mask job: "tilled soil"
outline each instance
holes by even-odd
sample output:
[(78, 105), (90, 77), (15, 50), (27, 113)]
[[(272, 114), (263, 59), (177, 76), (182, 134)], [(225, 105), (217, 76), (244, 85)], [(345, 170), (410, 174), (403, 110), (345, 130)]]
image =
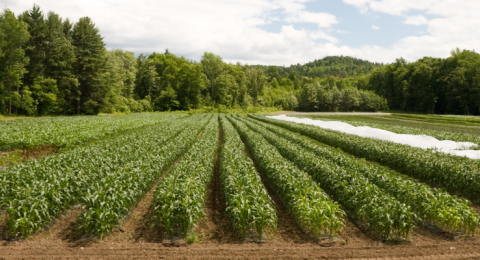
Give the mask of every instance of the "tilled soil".
[[(164, 243), (162, 230), (158, 230), (150, 221), (152, 200), (155, 187), (150, 190), (119, 228), (108, 237), (100, 241), (94, 238), (86, 237), (78, 226), (77, 220), (82, 211), (81, 207), (73, 208), (60, 217), (46, 229), (25, 240), (15, 241), (0, 241), (0, 259), (398, 259), (480, 259), (480, 238), (468, 236), (455, 236), (427, 227), (420, 227), (411, 234), (409, 240), (395, 244), (388, 241), (383, 242), (362, 231), (351, 222), (347, 221), (345, 229), (339, 236), (339, 241), (328, 246), (322, 245), (301, 230), (279, 198), (267, 187), (268, 191), (272, 197), (278, 214), (278, 228), (264, 243), (257, 243), (252, 239), (239, 239), (231, 230), (228, 221), (224, 216), (225, 204), (218, 176), (218, 161), (207, 196), (205, 209), (206, 219), (197, 227), (198, 243), (178, 246)], [(4, 215), (0, 214), (0, 235), (5, 236)]]
[[(204, 234), (199, 243), (179, 247), (171, 246), (165, 246), (160, 242), (162, 235), (158, 234), (157, 239), (144, 239), (144, 234), (154, 234), (159, 232), (144, 229), (144, 216), (135, 217), (135, 212), (131, 214), (131, 219), (124, 223), (121, 231), (117, 231), (108, 238), (101, 241), (93, 241), (77, 236), (73, 232), (78, 209), (72, 211), (48, 229), (26, 240), (11, 242), (4, 241), (0, 248), (0, 259), (65, 259), (69, 258), (108, 259), (217, 259), (480, 259), (480, 239), (471, 237), (458, 237), (454, 240), (449, 236), (434, 233), (421, 227), (411, 235), (409, 242), (393, 245), (372, 239), (357, 228), (352, 223), (348, 222), (344, 232), (340, 237), (346, 242), (334, 244), (330, 247), (324, 247), (314, 242), (301, 239), (295, 239), (295, 235), (289, 237), (282, 228), (281, 219), (287, 218), (281, 210), (279, 214), (279, 229), (273, 238), (264, 243), (258, 243), (235, 240), (228, 228), (221, 230), (208, 228), (203, 230)], [(207, 219), (205, 225), (209, 227), (221, 228), (224, 224), (212, 223), (212, 213)]]

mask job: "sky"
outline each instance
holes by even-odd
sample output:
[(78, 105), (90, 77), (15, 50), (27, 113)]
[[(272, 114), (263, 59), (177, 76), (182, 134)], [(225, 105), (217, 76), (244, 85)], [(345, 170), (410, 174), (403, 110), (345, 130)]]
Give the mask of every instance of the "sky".
[(174, 54), (199, 61), (204, 52), (212, 52), (219, 55), (227, 62), (249, 64), (280, 65), (302, 64), (331, 55), (350, 56), (374, 62), (392, 63), (397, 58), (402, 57), (411, 62), (426, 56), (446, 58), (454, 48), (473, 50), (480, 49), (480, 0), (135, 0), (1, 0), (0, 7), (12, 10), (17, 15), (32, 8), (35, 2), (45, 13), (52, 11), (73, 21), (88, 15), (100, 30), (108, 49), (120, 48), (136, 54), (158, 52), (163, 53), (167, 49)]

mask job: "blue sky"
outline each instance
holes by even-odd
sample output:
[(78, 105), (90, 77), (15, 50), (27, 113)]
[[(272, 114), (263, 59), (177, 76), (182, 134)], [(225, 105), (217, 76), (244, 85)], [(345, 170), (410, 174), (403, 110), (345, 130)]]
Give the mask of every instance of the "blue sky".
[(263, 64), (286, 65), (304, 63), (330, 55), (345, 55), (372, 61), (389, 63), (400, 57), (413, 61), (425, 56), (448, 57), (451, 50), (457, 47), (464, 49), (478, 49), (480, 45), (480, 1), (476, 0), (227, 0), (156, 0), (85, 0), (81, 1), (75, 0), (0, 0), (0, 5), (10, 9), (17, 14), (31, 8), (35, 2), (46, 12), (53, 11), (74, 21), (83, 16), (90, 16), (103, 34), (108, 48), (120, 48), (138, 53), (164, 52), (167, 47), (171, 52), (198, 61), (204, 52), (213, 52), (222, 56), (226, 61), (253, 64)]
[[(354, 48), (358, 48), (364, 45), (377, 45), (383, 47), (388, 47), (403, 38), (412, 35), (422, 35), (427, 29), (426, 25), (417, 26), (403, 23), (403, 18), (398, 16), (394, 16), (387, 14), (372, 12), (360, 13), (357, 7), (345, 3), (341, 1), (318, 0), (306, 3), (306, 8), (312, 12), (324, 12), (333, 14), (337, 17), (338, 23), (334, 26), (334, 30), (332, 34), (340, 40), (340, 44), (344, 44)], [(312, 29), (316, 25), (310, 24), (302, 24), (301, 26)], [(379, 27), (379, 30), (372, 29), (373, 26)]]

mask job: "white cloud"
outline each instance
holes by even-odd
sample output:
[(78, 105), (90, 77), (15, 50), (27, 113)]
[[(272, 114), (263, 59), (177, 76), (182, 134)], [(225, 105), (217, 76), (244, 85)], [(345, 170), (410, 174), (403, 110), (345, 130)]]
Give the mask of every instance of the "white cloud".
[(428, 20), (423, 16), (421, 15), (417, 15), (419, 16), (408, 16), (404, 22), (405, 24), (420, 25), (428, 24)]
[[(461, 49), (474, 49), (480, 47), (480, 18), (478, 14), (480, 11), (480, 1), (476, 0), (424, 0), (420, 1), (416, 0), (343, 0), (343, 2), (354, 6), (361, 11), (365, 11), (381, 13), (403, 17), (405, 17), (404, 23), (416, 25), (427, 25), (427, 30), (424, 36), (412, 36), (406, 37), (400, 40), (391, 47), (367, 46), (360, 48), (363, 58), (378, 61), (392, 62), (394, 58), (403, 57), (411, 61), (418, 59), (424, 56), (443, 57), (448, 57), (451, 50), (457, 47)], [(423, 15), (411, 16), (407, 15), (410, 11), (423, 12)], [(435, 18), (428, 20), (424, 15), (434, 16)]]
[[(412, 35), (400, 40), (391, 46), (365, 46), (358, 48), (342, 45), (333, 33), (345, 33), (334, 26), (340, 23), (335, 15), (307, 10), (306, 3), (313, 0), (184, 0), (171, 1), (167, 0), (85, 0), (81, 1), (47, 0), (34, 0), (46, 12), (53, 11), (64, 17), (75, 21), (84, 16), (90, 16), (100, 29), (108, 48), (124, 48), (138, 53), (145, 52), (162, 52), (167, 48), (173, 53), (199, 60), (204, 51), (213, 52), (222, 56), (227, 61), (254, 64), (269, 64), (288, 65), (298, 63), (303, 63), (329, 55), (348, 55), (374, 61), (391, 62), (396, 58), (401, 56), (409, 60), (415, 60), (424, 56), (447, 57), (451, 49), (458, 47), (470, 49), (480, 46), (480, 19), (478, 15), (480, 8), (480, 0), (344, 0), (344, 3), (355, 6), (361, 12), (377, 15), (384, 14), (402, 17), (405, 24), (426, 25), (425, 34), (421, 35), (412, 31)], [(0, 0), (1, 4), (18, 14), (33, 7), (33, 0)], [(279, 22), (284, 25), (277, 32), (270, 32), (260, 28), (273, 22)], [(302, 29), (304, 23), (315, 24), (314, 29)], [(381, 24), (382, 31), (388, 30), (388, 24)]]
[[(337, 39), (330, 35), (330, 28), (339, 21), (331, 14), (306, 11), (305, 4), (308, 0), (205, 0), (199, 1), (191, 0), (161, 1), (149, 0), (130, 1), (124, 0), (86, 0), (80, 1), (42, 0), (35, 1), (45, 12), (52, 11), (75, 21), (84, 16), (90, 16), (99, 28), (108, 48), (124, 48), (138, 53), (155, 51), (162, 52), (167, 48), (173, 53), (199, 60), (204, 51), (213, 52), (222, 56), (225, 60), (235, 62), (239, 60), (243, 62), (286, 65), (299, 62), (301, 63), (330, 54), (344, 54), (346, 47), (325, 44), (320, 42), (338, 43)], [(34, 2), (27, 0), (2, 0), (10, 1), (7, 6), (17, 14), (31, 8)], [(279, 32), (273, 33), (257, 28), (273, 21), (282, 21), (288, 23)], [(298, 23), (313, 23), (319, 29), (308, 31), (292, 26)]]
[(418, 10), (425, 10), (443, 0), (390, 0), (343, 0), (343, 2), (357, 7), (362, 11), (370, 10), (372, 11), (385, 13), (393, 15), (400, 15), (404, 12), (411, 9)]
[(380, 28), (374, 25), (372, 27), (373, 30), (380, 30)]
[(298, 12), (292, 13), (288, 18), (287, 16), (286, 21), (291, 22), (297, 22), (314, 23), (318, 25), (318, 27), (323, 28), (329, 28), (334, 24), (338, 23), (338, 22), (335, 16), (327, 13), (315, 13), (304, 11), (300, 11)]

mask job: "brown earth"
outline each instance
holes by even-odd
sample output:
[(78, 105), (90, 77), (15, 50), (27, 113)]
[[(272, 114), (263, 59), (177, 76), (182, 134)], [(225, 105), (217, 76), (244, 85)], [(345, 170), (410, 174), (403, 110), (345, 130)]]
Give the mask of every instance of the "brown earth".
[(22, 161), (26, 161), (39, 158), (42, 157), (48, 156), (57, 152), (58, 148), (54, 145), (44, 145), (42, 146), (36, 147), (28, 149), (23, 150), (22, 153)]
[(76, 231), (76, 219), (80, 212), (79, 208), (72, 210), (63, 216), (47, 230), (43, 231), (26, 240), (12, 242), (4, 241), (0, 246), (0, 259), (137, 259), (282, 259), (480, 259), (480, 238), (461, 236), (454, 238), (445, 234), (439, 234), (425, 228), (419, 228), (410, 236), (410, 241), (394, 245), (372, 239), (349, 222), (340, 237), (345, 243), (337, 243), (330, 247), (324, 247), (312, 241), (304, 233), (297, 234), (298, 230), (294, 223), (288, 223), (290, 218), (286, 212), (279, 210), (279, 223), (277, 232), (264, 243), (256, 243), (236, 240), (222, 217), (215, 213), (207, 213), (204, 232), (199, 243), (179, 247), (171, 246), (164, 246), (161, 242), (161, 234), (153, 229), (145, 229), (145, 225), (148, 221), (148, 199), (138, 205), (143, 209), (132, 213), (130, 218), (122, 225), (121, 229), (102, 241), (92, 241), (81, 236), (81, 232)]

